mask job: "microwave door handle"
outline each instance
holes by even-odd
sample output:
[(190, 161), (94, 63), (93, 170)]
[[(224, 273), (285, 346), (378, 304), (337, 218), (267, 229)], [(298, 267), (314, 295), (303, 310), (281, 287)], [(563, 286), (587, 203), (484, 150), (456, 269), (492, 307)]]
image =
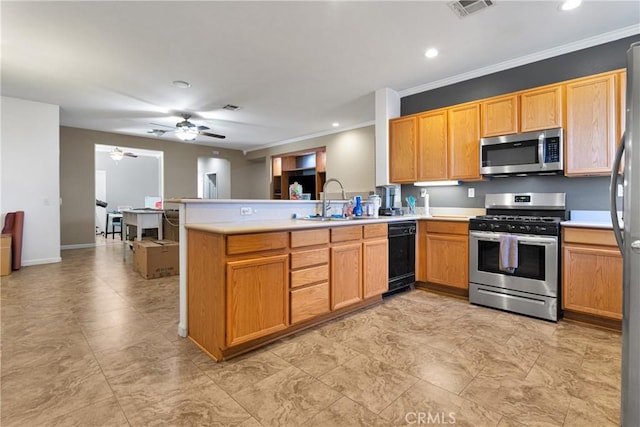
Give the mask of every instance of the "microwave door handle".
[(539, 136), (538, 141), (538, 157), (540, 165), (544, 168), (545, 166), (545, 138), (543, 133), (542, 132)]

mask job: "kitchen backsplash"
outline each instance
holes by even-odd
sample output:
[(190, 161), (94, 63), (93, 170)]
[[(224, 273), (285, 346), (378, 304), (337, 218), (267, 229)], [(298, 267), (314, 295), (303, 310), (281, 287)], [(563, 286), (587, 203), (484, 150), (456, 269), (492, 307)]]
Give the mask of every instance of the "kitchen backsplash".
[[(485, 194), (490, 193), (548, 192), (566, 192), (566, 208), (570, 210), (609, 210), (609, 177), (595, 177), (567, 178), (563, 176), (532, 176), (530, 177), (517, 177), (495, 178), (491, 180), (478, 182), (464, 182), (458, 186), (434, 187), (418, 187), (411, 185), (402, 185), (402, 194), (403, 206), (407, 205), (405, 198), (411, 195), (417, 199), (417, 206), (424, 206), (424, 200), (420, 196), (421, 189), (426, 188), (429, 195), (429, 202), (431, 207), (484, 208)], [(475, 190), (475, 198), (468, 197), (468, 191), (471, 187)]]

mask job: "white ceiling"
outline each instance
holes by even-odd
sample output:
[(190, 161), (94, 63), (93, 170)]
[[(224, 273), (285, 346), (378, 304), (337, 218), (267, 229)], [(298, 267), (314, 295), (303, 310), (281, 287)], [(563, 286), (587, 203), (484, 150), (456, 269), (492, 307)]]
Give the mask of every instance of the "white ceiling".
[[(246, 150), (336, 131), (331, 125), (336, 120), (344, 130), (374, 121), (374, 92), (384, 86), (406, 94), (498, 69), (640, 33), (640, 6), (638, 1), (587, 1), (575, 11), (559, 13), (559, 1), (494, 1), (494, 6), (460, 20), (444, 2), (426, 1), (223, 2), (219, 1), (22, 2), (1, 1), (2, 95), (60, 105), (61, 125), (155, 138), (146, 131), (159, 127), (150, 123), (174, 126), (180, 112), (192, 112), (194, 124), (209, 126), (211, 132), (228, 136), (223, 140), (199, 136), (198, 144)], [(423, 56), (428, 47), (437, 47), (442, 54), (431, 61)], [(174, 80), (188, 80), (192, 88), (181, 89), (171, 85)], [(234, 112), (220, 109), (228, 103), (242, 107)], [(161, 138), (179, 142), (171, 132)]]

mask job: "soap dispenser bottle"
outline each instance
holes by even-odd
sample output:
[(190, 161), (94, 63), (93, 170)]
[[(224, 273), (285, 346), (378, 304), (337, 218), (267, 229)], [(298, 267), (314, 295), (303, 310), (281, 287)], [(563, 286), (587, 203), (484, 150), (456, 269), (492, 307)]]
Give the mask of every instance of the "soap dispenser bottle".
[(355, 199), (355, 205), (353, 209), (353, 213), (355, 217), (361, 217), (363, 213), (362, 207), (362, 203), (361, 196), (356, 196)]

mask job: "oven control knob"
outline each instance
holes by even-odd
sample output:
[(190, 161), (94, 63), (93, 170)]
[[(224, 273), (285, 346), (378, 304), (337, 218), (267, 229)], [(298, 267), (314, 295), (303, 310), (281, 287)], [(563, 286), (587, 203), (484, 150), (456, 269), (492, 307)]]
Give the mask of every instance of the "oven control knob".
[(493, 230), (496, 228), (496, 224), (492, 224), (494, 223), (490, 224), (490, 229)]
[(481, 223), (478, 225), (479, 229), (485, 229), (487, 228), (487, 224), (485, 223)]
[(526, 224), (525, 229), (527, 232), (531, 230), (531, 228), (528, 224), (527, 226)]
[(515, 229), (515, 226), (513, 225), (507, 225), (506, 227), (508, 231), (511, 231)]

